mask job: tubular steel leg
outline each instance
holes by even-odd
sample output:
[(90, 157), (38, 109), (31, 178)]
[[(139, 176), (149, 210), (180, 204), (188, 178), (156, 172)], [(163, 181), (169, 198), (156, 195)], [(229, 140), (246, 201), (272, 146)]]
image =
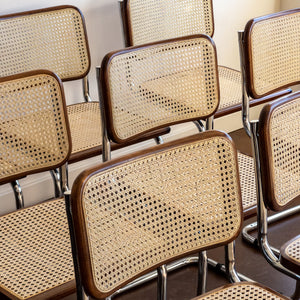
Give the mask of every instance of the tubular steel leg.
[(54, 185), (54, 188), (55, 198), (58, 198), (62, 196), (61, 186), (60, 183), (60, 174), (59, 170), (55, 169), (53, 170), (51, 170), (50, 173), (52, 177)]
[(67, 192), (69, 190), (68, 181), (68, 166), (66, 162), (63, 166), (61, 166), (59, 170), (60, 170), (60, 185), (62, 192), (63, 193)]
[(166, 265), (162, 265), (157, 269), (158, 277), (158, 284), (157, 286), (158, 298), (156, 299), (161, 300), (166, 300), (167, 298), (166, 293), (167, 295), (167, 270)]
[(225, 246), (225, 262), (226, 272), (230, 282), (240, 282), (240, 279), (237, 272), (236, 273), (235, 264), (235, 242), (231, 242), (231, 243)]
[(15, 198), (16, 204), (16, 208), (19, 209), (24, 207), (24, 199), (21, 187), (18, 180), (16, 180), (11, 182), (11, 186), (12, 186)]
[(201, 132), (205, 131), (205, 127), (201, 120), (195, 120), (197, 121), (193, 121), (193, 122), (196, 126), (199, 131), (200, 132)]
[(207, 259), (207, 255), (206, 251), (203, 251), (199, 253), (198, 268), (198, 276), (197, 291), (197, 295), (200, 295), (205, 293), (206, 289), (207, 271), (207, 265), (208, 267)]
[(165, 143), (164, 142), (162, 137), (160, 136), (156, 137), (155, 136), (155, 140), (158, 145), (161, 144)]

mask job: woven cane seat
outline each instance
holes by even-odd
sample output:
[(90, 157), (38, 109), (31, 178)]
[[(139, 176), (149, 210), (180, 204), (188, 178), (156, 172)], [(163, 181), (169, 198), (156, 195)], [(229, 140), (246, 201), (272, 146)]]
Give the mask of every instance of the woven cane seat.
[(300, 65), (298, 59), (300, 52), (299, 40), (300, 38), (300, 32), (298, 29), (300, 25), (300, 9), (274, 14), (267, 18), (263, 17), (254, 19), (249, 21), (245, 29), (245, 38), (246, 71), (248, 84), (248, 91), (252, 97), (258, 98), (262, 96), (273, 92), (286, 86), (290, 86), (300, 81), (299, 80)]
[(298, 236), (289, 241), (282, 246), (280, 250), (281, 255), (280, 259), (282, 264), (288, 268), (294, 271), (295, 273), (300, 274), (300, 235), (298, 235)]
[(262, 299), (267, 300), (273, 300), (290, 299), (284, 296), (283, 296), (278, 293), (271, 290), (256, 283), (242, 282), (244, 283), (237, 283), (225, 286), (217, 289), (195, 298), (193, 300), (237, 300), (245, 299), (260, 300)]
[(101, 81), (105, 111), (108, 123), (108, 130), (113, 140), (117, 142), (123, 142), (146, 132), (184, 121), (204, 119), (212, 115), (217, 109), (219, 102), (219, 94), (215, 47), (208, 36), (200, 35), (171, 40), (153, 45), (149, 44), (143, 47), (132, 47), (128, 49), (110, 53), (104, 58), (101, 68)]
[(31, 207), (19, 210), (10, 214), (0, 217), (0, 226), (1, 230), (0, 243), (0, 291), (13, 299), (26, 299), (37, 296), (41, 299), (54, 299), (56, 295), (70, 293), (75, 290), (75, 285), (73, 265), (69, 232), (65, 208), (65, 203), (63, 198), (50, 201)]
[(101, 298), (108, 295), (131, 280), (167, 262), (207, 248), (226, 243), (238, 235), (242, 219), (242, 212), (239, 186), (236, 180), (238, 172), (234, 147), (231, 141), (222, 133), (205, 132), (182, 140), (158, 146), (152, 149), (100, 165), (84, 173), (76, 179), (72, 191), (72, 207), (74, 219), (82, 221), (75, 224), (81, 269), (87, 275), (83, 276), (85, 288), (91, 296)]
[(68, 133), (69, 129), (66, 123), (66, 113), (60, 81), (51, 72), (34, 72), (12, 77), (0, 79), (0, 113), (1, 117), (0, 136), (0, 151), (1, 155), (0, 174), (0, 183), (7, 183), (16, 174), (20, 177), (45, 170), (49, 170), (64, 163), (70, 152), (70, 142), (68, 139)]

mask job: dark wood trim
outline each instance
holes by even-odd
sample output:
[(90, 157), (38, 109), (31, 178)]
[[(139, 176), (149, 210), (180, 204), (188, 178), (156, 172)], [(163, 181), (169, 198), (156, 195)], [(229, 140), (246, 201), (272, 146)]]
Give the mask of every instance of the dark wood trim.
[(290, 270), (296, 273), (296, 274), (300, 274), (300, 263), (296, 259), (292, 259), (288, 256), (286, 255), (285, 250), (289, 244), (298, 239), (300, 239), (300, 235), (298, 235), (285, 243), (285, 244), (281, 246), (280, 251), (281, 255), (280, 256), (280, 260), (281, 264)]
[[(99, 84), (101, 87), (101, 92), (103, 100), (103, 105), (105, 113), (106, 119), (106, 126), (108, 133), (109, 137), (113, 142), (118, 143), (130, 142), (134, 140), (138, 139), (142, 136), (149, 133), (154, 130), (161, 129), (173, 125), (189, 121), (199, 120), (199, 118), (193, 118), (187, 119), (183, 121), (172, 122), (164, 124), (140, 133), (125, 139), (120, 139), (114, 129), (113, 115), (112, 110), (110, 98), (111, 98), (109, 86), (109, 74), (110, 64), (112, 59), (120, 55), (137, 51), (153, 47), (164, 44), (166, 45), (171, 44), (175, 42), (186, 40), (190, 40), (198, 38), (202, 38), (206, 39), (211, 43), (215, 53), (215, 67), (217, 71), (217, 57), (215, 44), (209, 36), (200, 34), (198, 35), (194, 35), (161, 41), (142, 45), (134, 46), (119, 50), (115, 51), (109, 53), (103, 58), (100, 71), (100, 80)], [(201, 118), (203, 120), (211, 116), (216, 112), (218, 107), (210, 114), (206, 115)], [(219, 77), (217, 72), (216, 75), (217, 82), (219, 82)], [(220, 99), (220, 92), (218, 89), (218, 96)]]
[(269, 132), (270, 130), (270, 121), (273, 111), (278, 107), (284, 104), (292, 101), (300, 97), (300, 92), (296, 92), (271, 103), (265, 105), (260, 114), (259, 120), (258, 133), (258, 137), (259, 149), (261, 165), (261, 174), (263, 195), (265, 204), (269, 209), (276, 211), (281, 211), (287, 206), (295, 202), (297, 198), (296, 197), (283, 206), (278, 205), (276, 199), (273, 186), (274, 180), (272, 169), (273, 162), (272, 157), (272, 152), (271, 147), (272, 143)]
[(253, 98), (257, 99), (278, 91), (285, 88), (288, 88), (293, 85), (300, 83), (300, 80), (295, 81), (285, 85), (283, 85), (266, 93), (262, 94), (257, 94), (257, 93), (254, 87), (253, 64), (253, 58), (251, 50), (252, 41), (251, 34), (255, 25), (260, 22), (276, 18), (279, 18), (286, 15), (298, 13), (300, 12), (300, 9), (293, 9), (291, 10), (283, 11), (276, 13), (267, 15), (249, 20), (246, 25), (244, 31), (244, 35), (243, 51), (245, 59), (245, 62), (246, 86), (247, 93)]
[[(84, 185), (92, 176), (109, 169), (144, 157), (150, 155), (174, 148), (183, 145), (215, 137), (219, 137), (226, 138), (233, 146), (235, 154), (236, 164), (237, 180), (239, 184), (239, 181), (237, 159), (237, 153), (233, 141), (227, 134), (217, 131), (208, 131), (201, 133), (168, 143), (160, 145), (115, 159), (101, 164), (84, 171), (80, 174), (74, 182), (71, 195), (73, 219), (77, 221), (74, 222), (77, 245), (77, 249), (79, 250), (79, 261), (83, 283), (84, 287), (88, 294), (96, 298), (103, 298), (109, 295), (132, 280), (149, 272), (156, 269), (158, 265), (153, 266), (132, 279), (125, 282), (108, 293), (103, 293), (99, 292), (93, 282), (92, 268), (90, 264), (90, 257), (88, 249), (88, 239), (86, 233), (82, 203)], [(236, 239), (240, 232), (242, 225), (242, 201), (240, 201), (240, 217), (241, 223), (235, 235), (227, 241), (212, 246), (199, 248), (199, 249), (187, 252), (172, 259), (172, 261), (200, 251), (205, 249), (209, 249), (226, 244)], [(241, 200), (241, 193), (239, 188), (239, 196)], [(170, 260), (166, 260), (164, 263), (170, 262)]]
[(67, 113), (66, 104), (63, 86), (61, 81), (59, 77), (54, 73), (50, 71), (46, 70), (35, 70), (31, 71), (0, 78), (0, 83), (8, 81), (12, 81), (24, 78), (25, 79), (33, 76), (42, 75), (48, 75), (52, 77), (57, 81), (59, 85), (62, 98), (62, 105), (65, 122), (67, 133), (67, 141), (69, 145), (68, 153), (64, 159), (60, 162), (54, 164), (50, 166), (37, 169), (30, 171), (22, 172), (2, 178), (0, 178), (0, 184), (8, 183), (12, 181), (17, 180), (28, 175), (46, 171), (52, 170), (61, 166), (67, 162), (71, 153), (72, 147), (70, 128)]
[(77, 11), (80, 15), (82, 20), (83, 28), (85, 36), (84, 38), (86, 42), (86, 47), (88, 55), (88, 67), (87, 69), (82, 75), (74, 77), (66, 78), (61, 78), (63, 82), (64, 81), (69, 81), (74, 80), (81, 79), (88, 75), (91, 65), (90, 67), (91, 62), (90, 51), (88, 41), (86, 26), (84, 17), (80, 9), (74, 6), (70, 5), (59, 5), (61, 6), (56, 6), (39, 9), (26, 11), (15, 13), (3, 15), (0, 16), (0, 21), (8, 19), (15, 18), (32, 15), (37, 14), (54, 11), (66, 9), (73, 9)]

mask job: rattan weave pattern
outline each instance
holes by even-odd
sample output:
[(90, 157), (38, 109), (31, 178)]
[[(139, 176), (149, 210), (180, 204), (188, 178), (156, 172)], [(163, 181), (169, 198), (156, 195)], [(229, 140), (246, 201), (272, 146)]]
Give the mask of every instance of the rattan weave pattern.
[(70, 126), (72, 141), (72, 154), (101, 145), (102, 144), (101, 121), (101, 116), (98, 102), (85, 102), (87, 103), (82, 103), (68, 106), (67, 109)]
[(0, 217), (0, 281), (0, 291), (4, 291), (19, 299), (26, 299), (39, 294), (74, 279), (74, 273), (67, 219), (66, 216), (64, 199), (45, 202), (41, 204), (14, 212), (10, 214)]
[(281, 297), (280, 295), (269, 290), (267, 290), (260, 286), (250, 283), (238, 283), (240, 284), (235, 284), (231, 286), (228, 286), (223, 289), (218, 289), (215, 291), (210, 292), (202, 296), (192, 299), (195, 300), (234, 300), (249, 300), (247, 299), (256, 300), (275, 300), (288, 299), (285, 297)]
[(249, 156), (242, 153), (238, 152), (238, 162), (240, 178), (241, 189), (243, 208), (246, 209), (257, 205), (256, 188), (256, 182), (254, 166), (254, 162), (253, 158)]
[(215, 137), (178, 146), (142, 157), (110, 168), (92, 176), (85, 183), (82, 194), (84, 220), (89, 247), (95, 286), (103, 293), (111, 291), (130, 278), (162, 262), (199, 249), (228, 241), (238, 233), (241, 220), (240, 190), (236, 181), (237, 175), (236, 159), (232, 144), (226, 139), (222, 137)]
[(70, 78), (81, 78), (87, 71), (89, 67), (89, 56), (85, 38), (84, 28), (81, 15), (77, 9), (71, 7), (67, 7), (63, 9), (58, 9), (36, 13), (0, 19), (0, 51), (1, 55), (0, 60), (1, 68), (0, 77), (38, 69), (45, 69), (53, 71), (63, 80)]
[(135, 49), (127, 52), (121, 52), (112, 57), (108, 71), (109, 80), (108, 85), (113, 119), (110, 123), (119, 139), (125, 139), (151, 129), (169, 124), (191, 119), (202, 119), (214, 113), (218, 106), (219, 102), (218, 77), (216, 64), (215, 49), (209, 38), (202, 36), (181, 40), (177, 40), (167, 43)]
[(291, 260), (296, 261), (299, 265), (300, 263), (300, 237), (294, 240), (285, 248), (285, 252), (286, 256), (291, 258)]
[(242, 98), (242, 81), (241, 72), (238, 71), (227, 67), (222, 66), (218, 66), (219, 75), (220, 89), (220, 102), (219, 109), (227, 108), (228, 107), (241, 104)]
[(300, 121), (299, 98), (297, 98), (292, 101), (287, 102), (274, 109), (270, 118), (269, 125), (269, 129), (271, 153), (269, 156), (271, 161), (270, 171), (272, 176), (274, 195), (274, 199), (268, 199), (273, 202), (278, 206), (284, 206), (300, 194), (300, 163), (299, 159), (300, 151)]
[(300, 25), (300, 12), (267, 19), (263, 19), (253, 25), (250, 38), (251, 43), (253, 78), (253, 88), (257, 95), (262, 95), (272, 91), (283, 86), (299, 81), (300, 65), (297, 58), (300, 56), (300, 33), (298, 29)]
[(213, 27), (213, 17), (211, 1), (209, 0), (188, 0), (176, 1), (172, 0), (166, 1), (154, 0), (144, 1), (130, 0), (128, 7), (131, 22), (130, 27), (132, 45), (138, 45), (173, 38), (202, 33), (212, 36), (214, 28)]
[(53, 76), (46, 74), (36, 74), (31, 76), (4, 81), (0, 83), (0, 114), (1, 118), (0, 135), (0, 149), (1, 157), (0, 180), (15, 174), (20, 174), (44, 168), (50, 168), (63, 162), (69, 153), (68, 131), (67, 130), (60, 84)]

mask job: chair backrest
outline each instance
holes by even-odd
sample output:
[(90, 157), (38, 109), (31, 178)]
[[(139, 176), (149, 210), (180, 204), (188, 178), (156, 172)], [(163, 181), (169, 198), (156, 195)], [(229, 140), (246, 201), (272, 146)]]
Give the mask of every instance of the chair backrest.
[(64, 164), (70, 154), (71, 146), (69, 127), (66, 112), (65, 101), (60, 79), (55, 74), (48, 71), (33, 71), (7, 77), (0, 78), (0, 148), (1, 157), (0, 178), (1, 184), (16, 180), (24, 176), (38, 172), (56, 168)]
[(70, 6), (60, 6), (14, 14), (0, 16), (0, 51), (1, 55), (0, 60), (0, 75), (1, 77), (38, 69), (45, 69), (53, 71), (63, 80), (70, 80), (82, 78), (88, 73), (90, 66), (90, 59), (85, 26), (82, 14), (77, 8)]
[(219, 89), (216, 52), (214, 42), (207, 36), (199, 35), (182, 38), (178, 38), (153, 44), (133, 47), (110, 53), (103, 59), (99, 84), (101, 89), (104, 106), (107, 129), (113, 141), (118, 143), (138, 138), (141, 135), (159, 128), (186, 121), (204, 119), (214, 114), (218, 107), (219, 101)]
[(235, 147), (229, 137), (224, 133), (213, 131), (208, 131), (173, 142), (160, 145), (146, 150), (104, 163), (82, 173), (73, 184), (71, 199), (77, 246), (79, 253), (80, 268), (85, 291), (93, 297), (103, 299), (130, 281), (166, 263), (199, 251), (229, 243), (239, 234), (242, 218), (241, 199)]
[(143, 44), (168, 39), (197, 34), (206, 34), (212, 37), (214, 30), (214, 25), (212, 1), (210, 0), (188, 0), (178, 1), (152, 0), (148, 1), (134, 0), (125, 0), (123, 4), (123, 22), (126, 46)]
[(245, 64), (246, 86), (248, 94), (254, 98), (259, 98), (283, 88), (288, 87), (300, 81), (300, 65), (299, 61), (300, 51), (300, 9), (295, 9), (252, 19), (247, 24), (244, 31), (244, 38), (243, 53)]
[(259, 136), (258, 136), (261, 165), (261, 173), (263, 194), (265, 203), (268, 208), (275, 210), (280, 210), (284, 209), (286, 205), (291, 204), (300, 194), (300, 162), (299, 158), (300, 154), (300, 91), (280, 100), (269, 104), (264, 107), (259, 118)]

